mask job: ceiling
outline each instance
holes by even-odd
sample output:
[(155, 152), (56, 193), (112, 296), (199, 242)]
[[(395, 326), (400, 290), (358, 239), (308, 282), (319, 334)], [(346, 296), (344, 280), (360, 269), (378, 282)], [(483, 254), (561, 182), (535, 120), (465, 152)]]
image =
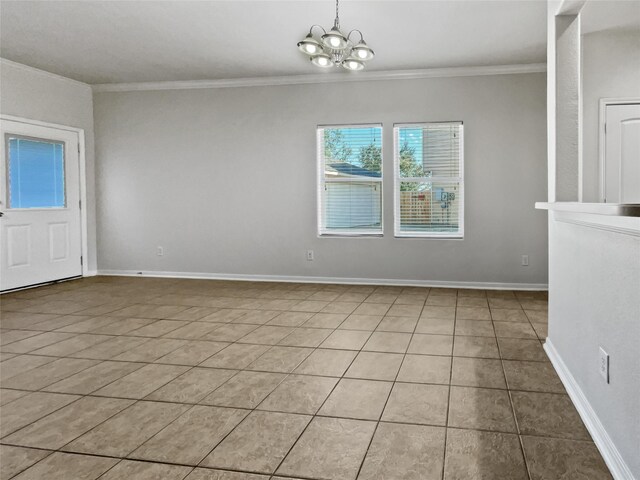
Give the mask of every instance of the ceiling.
[[(305, 36), (311, 24), (319, 23), (328, 28), (332, 26), (335, 6), (332, 0), (254, 1), (3, 1), (0, 16), (0, 57), (92, 84), (106, 83), (222, 79), (320, 73), (295, 46)], [(381, 71), (466, 66), (506, 65), (544, 62), (546, 58), (546, 4), (545, 0), (465, 1), (380, 1), (343, 0), (339, 8), (343, 30), (360, 29), (377, 55), (366, 69), (370, 71)], [(354, 75), (333, 68), (328, 74)]]
[(584, 34), (599, 32), (607, 30), (631, 30), (640, 31), (640, 1), (636, 0), (616, 0), (615, 2), (597, 1), (591, 1), (587, 2), (580, 12), (581, 20), (581, 32)]

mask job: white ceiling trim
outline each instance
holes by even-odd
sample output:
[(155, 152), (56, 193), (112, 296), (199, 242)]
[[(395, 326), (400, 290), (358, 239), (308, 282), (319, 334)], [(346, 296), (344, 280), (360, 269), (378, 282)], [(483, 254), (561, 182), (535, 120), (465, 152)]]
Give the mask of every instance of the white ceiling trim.
[(58, 80), (63, 81), (87, 88), (92, 88), (89, 84), (76, 80), (60, 75), (36, 68), (31, 66), (16, 62), (0, 57), (0, 68), (4, 65), (9, 66), (27, 71)]
[(149, 91), (244, 87), (330, 83), (364, 81), (399, 80), (450, 77), (479, 76), (514, 74), (536, 73), (547, 72), (546, 63), (502, 65), (492, 66), (458, 67), (411, 70), (381, 71), (335, 74), (315, 74), (210, 80), (123, 83), (97, 84), (92, 85), (93, 93), (108, 92)]

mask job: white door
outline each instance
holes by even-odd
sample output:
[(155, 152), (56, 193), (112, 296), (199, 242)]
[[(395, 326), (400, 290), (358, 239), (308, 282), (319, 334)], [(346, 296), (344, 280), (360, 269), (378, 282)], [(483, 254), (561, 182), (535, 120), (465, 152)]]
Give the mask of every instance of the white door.
[(604, 176), (604, 200), (608, 203), (640, 203), (640, 104), (606, 105)]
[(1, 136), (0, 195), (2, 217), (0, 221), (0, 290), (8, 290), (82, 275), (78, 133), (70, 131), (2, 119), (0, 123)]

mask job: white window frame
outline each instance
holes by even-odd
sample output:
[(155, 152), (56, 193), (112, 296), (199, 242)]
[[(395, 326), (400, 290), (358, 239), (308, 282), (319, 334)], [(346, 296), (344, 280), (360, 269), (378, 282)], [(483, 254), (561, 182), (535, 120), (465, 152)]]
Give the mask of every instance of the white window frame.
[[(394, 124), (393, 130), (394, 148), (394, 236), (398, 238), (429, 238), (452, 239), (464, 239), (464, 205), (465, 201), (464, 190), (464, 123), (461, 121), (434, 121), (432, 122), (406, 123)], [(451, 123), (460, 124), (460, 142), (459, 177), (400, 177), (399, 162), (399, 130), (402, 128), (421, 128), (427, 125), (434, 124), (446, 124)], [(457, 183), (459, 186), (459, 196), (460, 200), (458, 212), (458, 220), (459, 228), (457, 232), (401, 232), (400, 191), (400, 186), (401, 182)]]
[[(382, 123), (373, 123), (369, 124), (337, 124), (317, 125), (316, 130), (317, 152), (316, 151), (317, 174), (317, 227), (318, 237), (328, 238), (333, 237), (382, 237), (384, 233), (384, 193), (383, 189), (384, 167), (384, 131)], [(324, 228), (323, 196), (324, 196), (326, 182), (323, 161), (323, 148), (324, 142), (323, 133), (324, 129), (357, 128), (375, 128), (380, 128), (381, 156), (381, 174), (379, 180), (372, 180), (378, 182), (380, 189), (381, 200), (380, 204), (381, 212), (381, 217), (380, 230), (373, 231), (369, 230), (354, 230), (342, 231), (328, 230)], [(343, 182), (348, 183), (353, 180), (347, 178), (341, 179), (337, 178), (328, 183), (334, 183)]]

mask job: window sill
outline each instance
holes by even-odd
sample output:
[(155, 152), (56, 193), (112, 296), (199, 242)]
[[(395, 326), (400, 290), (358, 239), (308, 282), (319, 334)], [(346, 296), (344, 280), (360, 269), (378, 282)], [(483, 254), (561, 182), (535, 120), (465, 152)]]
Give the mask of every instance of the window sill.
[(394, 238), (405, 239), (412, 239), (410, 238), (419, 239), (429, 239), (450, 240), (464, 240), (464, 235), (440, 235), (426, 234), (422, 235), (416, 234), (394, 234)]
[(378, 233), (319, 233), (317, 238), (379, 238), (383, 237), (383, 233)]

